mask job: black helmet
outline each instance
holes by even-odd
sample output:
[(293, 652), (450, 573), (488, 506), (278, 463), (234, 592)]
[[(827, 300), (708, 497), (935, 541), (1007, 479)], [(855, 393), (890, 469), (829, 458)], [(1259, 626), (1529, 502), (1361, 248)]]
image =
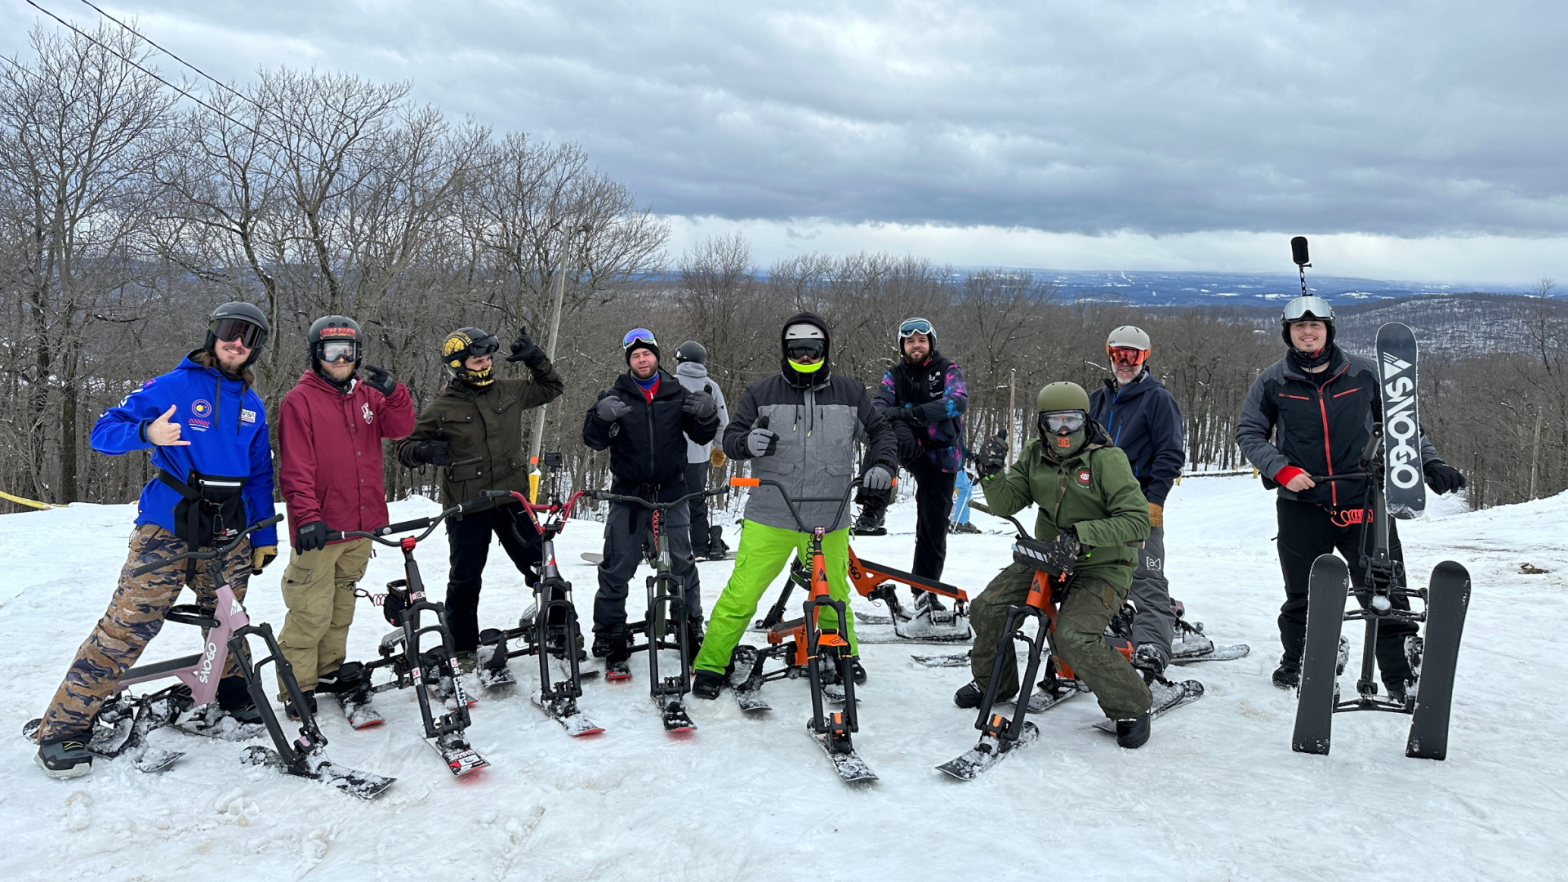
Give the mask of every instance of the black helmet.
[(695, 341), (686, 341), (676, 350), (676, 357), (677, 363), (691, 362), (701, 365), (705, 365), (708, 353), (703, 345)]
[(255, 305), (242, 301), (231, 301), (218, 306), (211, 315), (203, 349), (209, 353), (215, 355), (217, 342), (221, 340), (238, 340), (251, 350), (251, 354), (240, 369), (248, 367), (259, 357), (260, 351), (270, 333), (270, 325), (264, 313)]
[(354, 319), (342, 315), (329, 315), (318, 319), (312, 324), (307, 333), (307, 349), (311, 358), (326, 362), (339, 360), (328, 358), (324, 355), (320, 344), (327, 341), (345, 341), (351, 343), (351, 359), (357, 367), (362, 359), (362, 348), (359, 325)]
[(489, 386), (494, 380), (493, 367), (482, 371), (474, 371), (467, 368), (465, 363), (468, 358), (494, 354), (499, 348), (499, 342), (496, 337), (476, 328), (463, 327), (446, 336), (442, 346), (442, 359), (445, 369), (450, 377), (477, 387)]

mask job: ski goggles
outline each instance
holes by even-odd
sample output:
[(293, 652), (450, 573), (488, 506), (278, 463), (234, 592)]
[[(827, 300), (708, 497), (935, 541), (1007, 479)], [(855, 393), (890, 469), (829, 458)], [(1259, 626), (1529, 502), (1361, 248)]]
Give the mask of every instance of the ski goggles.
[(464, 358), (492, 356), (501, 346), (498, 340), (494, 335), (488, 335), (470, 343), (465, 351)]
[(1082, 430), (1086, 424), (1087, 417), (1084, 411), (1078, 410), (1040, 412), (1038, 421), (1040, 429), (1048, 434), (1072, 433)]
[(1309, 295), (1295, 298), (1287, 303), (1283, 312), (1283, 321), (1287, 323), (1302, 320), (1333, 321), (1333, 311), (1331, 306), (1325, 299), (1315, 296)]
[(622, 345), (624, 350), (629, 351), (637, 344), (642, 344), (657, 349), (658, 344), (653, 332), (644, 328), (634, 328), (623, 336)]
[(826, 348), (826, 343), (820, 339), (807, 339), (790, 340), (784, 349), (788, 360), (806, 363), (819, 361), (825, 356)]
[(358, 361), (360, 357), (358, 340), (325, 340), (317, 343), (316, 357), (324, 363), (347, 362)]
[(210, 324), (210, 329), (216, 339), (225, 342), (238, 342), (248, 349), (256, 349), (266, 337), (266, 330), (244, 318), (225, 317), (216, 319)]
[(898, 335), (900, 340), (906, 339), (915, 334), (930, 335), (934, 329), (931, 322), (923, 318), (916, 317), (905, 321), (899, 326)]
[(1107, 346), (1106, 351), (1113, 364), (1124, 366), (1137, 366), (1142, 364), (1148, 356), (1148, 351), (1133, 347), (1115, 346)]

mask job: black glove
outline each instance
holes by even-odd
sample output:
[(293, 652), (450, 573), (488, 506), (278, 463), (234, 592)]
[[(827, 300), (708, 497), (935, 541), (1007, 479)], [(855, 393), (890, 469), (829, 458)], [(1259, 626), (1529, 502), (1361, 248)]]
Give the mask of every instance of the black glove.
[(1070, 527), (1059, 533), (1057, 537), (1047, 545), (1047, 570), (1059, 576), (1064, 576), (1072, 572), (1082, 546), (1075, 530)]
[(297, 552), (307, 552), (323, 549), (327, 543), (327, 535), (329, 528), (326, 522), (318, 520), (304, 524), (297, 532), (294, 547)]
[(632, 408), (617, 396), (613, 394), (606, 393), (599, 400), (593, 409), (597, 419), (606, 424), (615, 424), (622, 417), (630, 413)]
[(717, 404), (715, 400), (710, 394), (700, 391), (688, 392), (682, 404), (682, 409), (684, 413), (691, 415), (701, 422), (706, 422), (717, 417)]
[(997, 435), (987, 440), (975, 457), (975, 462), (982, 480), (989, 478), (1000, 473), (1005, 469), (1008, 446), (1004, 433), (1000, 432)]
[(544, 352), (536, 345), (527, 332), (526, 328), (520, 328), (517, 336), (510, 346), (511, 354), (505, 360), (509, 362), (523, 362), (527, 367), (537, 369), (547, 360)]
[(890, 422), (903, 422), (914, 423), (914, 415), (913, 408), (891, 407), (883, 410), (884, 419)]
[(392, 395), (396, 387), (396, 383), (387, 370), (373, 365), (365, 365), (364, 370), (368, 376), (363, 382), (368, 386), (386, 396)]
[(438, 466), (448, 466), (452, 464), (449, 442), (443, 440), (430, 440), (413, 446), (413, 457), (420, 462)]
[(1424, 463), (1423, 470), (1427, 484), (1435, 493), (1442, 494), (1454, 492), (1466, 486), (1466, 479), (1460, 471), (1440, 460), (1434, 460)]

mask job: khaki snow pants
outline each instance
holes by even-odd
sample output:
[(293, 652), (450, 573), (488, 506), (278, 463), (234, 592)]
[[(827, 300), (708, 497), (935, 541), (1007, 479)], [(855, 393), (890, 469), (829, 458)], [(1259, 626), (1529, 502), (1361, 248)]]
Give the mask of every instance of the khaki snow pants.
[[(366, 570), (372, 547), (370, 539), (360, 538), (351, 541), (330, 544), (321, 549), (293, 554), (283, 575), (281, 589), (287, 612), (278, 642), (302, 691), (314, 691), (319, 677), (335, 672), (345, 660), (347, 634), (354, 615), (355, 589)], [(279, 701), (287, 701), (280, 676)]]

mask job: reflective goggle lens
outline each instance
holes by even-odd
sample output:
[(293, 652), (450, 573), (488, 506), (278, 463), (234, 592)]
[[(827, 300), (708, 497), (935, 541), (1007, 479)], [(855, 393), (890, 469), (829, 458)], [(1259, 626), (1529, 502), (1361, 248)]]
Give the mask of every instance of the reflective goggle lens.
[(647, 344), (657, 347), (657, 342), (655, 337), (651, 331), (643, 328), (637, 328), (628, 332), (623, 338), (622, 344), (624, 349), (630, 349), (634, 344), (641, 343)]
[(219, 318), (212, 324), (212, 331), (217, 339), (226, 342), (238, 341), (247, 348), (254, 349), (264, 336), (264, 331), (258, 326), (247, 320), (238, 318)]
[(491, 355), (499, 349), (500, 343), (494, 335), (488, 335), (480, 339), (473, 341), (468, 348), (468, 357), (479, 357)]
[(932, 330), (932, 326), (930, 322), (922, 318), (913, 318), (904, 322), (899, 329), (899, 335), (900, 339), (905, 339), (917, 333), (930, 336)]
[(1079, 431), (1085, 426), (1086, 416), (1083, 411), (1074, 410), (1068, 411), (1047, 412), (1040, 414), (1040, 426), (1049, 433), (1054, 434), (1065, 432), (1069, 433)]
[(340, 340), (332, 341), (323, 341), (318, 344), (318, 356), (320, 360), (327, 363), (357, 361), (358, 347), (356, 341)]
[(1318, 320), (1333, 320), (1333, 309), (1325, 299), (1315, 296), (1304, 296), (1295, 298), (1286, 305), (1283, 315), (1284, 321), (1291, 322), (1307, 317)]
[(1147, 357), (1148, 352), (1134, 347), (1107, 347), (1108, 354), (1112, 362), (1119, 365), (1134, 366), (1141, 365)]
[(825, 345), (823, 341), (810, 339), (791, 341), (786, 348), (786, 354), (789, 359), (797, 361), (813, 361), (820, 360), (825, 354)]

